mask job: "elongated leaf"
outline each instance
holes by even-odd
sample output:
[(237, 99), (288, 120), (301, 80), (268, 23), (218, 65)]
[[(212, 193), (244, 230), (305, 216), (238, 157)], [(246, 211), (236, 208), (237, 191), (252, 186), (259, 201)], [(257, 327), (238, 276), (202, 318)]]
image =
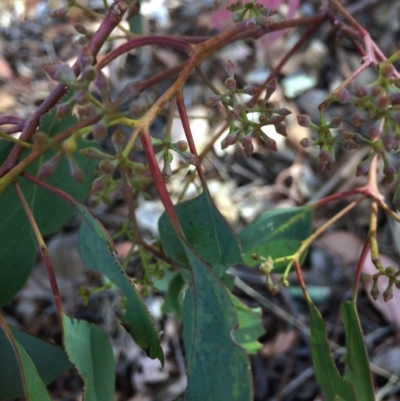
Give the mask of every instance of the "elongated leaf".
[(248, 359), (245, 351), (232, 340), (231, 332), (238, 324), (238, 320), (234, 306), (228, 293), (216, 275), (191, 249), (184, 245), (186, 254), (191, 266), (193, 275), (192, 286), (186, 291), (183, 310), (183, 334), (186, 353), (186, 366), (188, 378), (188, 384), (184, 399), (188, 401), (202, 401), (233, 400), (248, 401), (252, 400), (251, 379)]
[(18, 341), (16, 340), (2, 316), (0, 318), (3, 330), (2, 332), (8, 341), (12, 344), (12, 348), (17, 365), (19, 369), (16, 373), (20, 378), (24, 394), (27, 401), (51, 401), (45, 385), (40, 377), (34, 364), (28, 354)]
[[(187, 241), (205, 262), (213, 266), (218, 264), (226, 267), (243, 262), (240, 247), (236, 236), (219, 212), (207, 194), (204, 191), (202, 194), (191, 200), (179, 204), (175, 206), (175, 210)], [(159, 220), (159, 229), (162, 245), (165, 253), (174, 260), (183, 266), (187, 266), (188, 263), (185, 251), (182, 246), (179, 239), (176, 235), (167, 215), (164, 213)]]
[(183, 291), (185, 281), (180, 273), (177, 273), (171, 280), (169, 284), (167, 292), (164, 303), (161, 310), (165, 313), (173, 313), (177, 320), (181, 322), (182, 321)]
[(112, 349), (103, 330), (96, 325), (83, 320), (76, 319), (72, 319), (63, 314), (62, 318), (63, 322), (64, 343), (66, 351), (70, 360), (74, 364), (84, 383), (84, 396), (83, 401), (109, 401), (114, 399), (115, 393), (115, 367)]
[[(11, 327), (11, 331), (15, 339), (25, 350), (35, 366), (40, 377), (44, 384), (48, 385), (64, 372), (72, 368), (63, 349), (22, 331)], [(0, 400), (8, 400), (24, 396), (23, 386), (16, 357), (12, 347), (4, 332), (0, 330)]]
[[(250, 256), (255, 253), (265, 257), (269, 256), (273, 259), (282, 257), (289, 256), (296, 252), (300, 246), (302, 241), (311, 235), (313, 214), (313, 207), (309, 206), (294, 208), (286, 208), (276, 209), (265, 213), (253, 222), (247, 226), (238, 234), (242, 245), (245, 261), (248, 266), (253, 266), (259, 263)], [(287, 262), (273, 264), (275, 269), (282, 269), (286, 268)]]
[(78, 251), (83, 262), (88, 268), (102, 273), (112, 282), (123, 291), (127, 301), (126, 312), (122, 320), (128, 330), (138, 345), (144, 349), (151, 358), (158, 358), (163, 364), (163, 353), (159, 341), (158, 335), (144, 303), (137, 291), (126, 275), (122, 270), (118, 262), (112, 253), (113, 245), (105, 234), (99, 224), (90, 213), (87, 213), (79, 231)]
[[(343, 401), (358, 401), (353, 388), (349, 382), (341, 377), (336, 367), (332, 358), (327, 340), (326, 327), (324, 322), (318, 310), (311, 302), (309, 305), (311, 332), (311, 343), (313, 363), (317, 380), (323, 391), (328, 401), (337, 401), (339, 396)], [(360, 399), (359, 401), (365, 401)]]
[[(28, 220), (13, 187), (9, 185), (0, 196), (0, 241), (2, 245), (0, 251), (0, 306), (6, 304), (21, 287), (25, 282), (34, 264), (36, 255), (36, 241), (33, 236)], [(23, 192), (40, 228), (42, 235), (50, 234), (58, 230), (74, 215), (75, 211), (61, 199), (49, 192), (24, 179), (19, 180)], [(85, 172), (84, 182), (80, 184), (71, 177), (68, 161), (63, 159), (59, 164), (53, 175), (45, 181), (65, 191), (79, 200), (83, 201), (87, 196), (93, 177), (93, 173), (97, 162), (85, 158), (77, 153), (74, 157), (76, 162)], [(72, 116), (54, 123), (52, 114), (44, 118), (43, 126), (48, 129), (51, 136), (69, 127), (75, 120), (71, 121)], [(55, 151), (48, 151), (45, 156), (28, 167), (26, 171), (35, 176), (43, 163), (53, 155)], [(0, 163), (4, 160), (10, 149), (10, 144), (0, 144)], [(91, 141), (82, 140), (78, 142), (78, 149), (94, 145)]]
[(347, 301), (342, 303), (341, 308), (342, 315), (346, 336), (346, 340), (347, 354), (345, 360), (345, 373), (344, 377), (352, 384), (359, 400), (366, 401), (375, 401), (374, 392), (372, 383), (371, 372), (369, 368), (369, 361), (365, 344), (357, 311), (353, 302)]
[(236, 342), (242, 346), (249, 354), (253, 354), (262, 348), (262, 344), (257, 339), (265, 333), (265, 331), (261, 323), (261, 316), (262, 312), (261, 308), (250, 308), (244, 304), (234, 295), (230, 294), (233, 305), (235, 306), (238, 317), (239, 325), (237, 329), (233, 333)]

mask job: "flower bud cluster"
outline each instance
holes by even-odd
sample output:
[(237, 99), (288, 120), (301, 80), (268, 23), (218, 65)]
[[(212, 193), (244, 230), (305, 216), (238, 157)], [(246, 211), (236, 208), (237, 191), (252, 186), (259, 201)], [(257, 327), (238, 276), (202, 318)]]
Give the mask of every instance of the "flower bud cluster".
[[(379, 65), (379, 78), (371, 84), (362, 86), (352, 93), (345, 89), (333, 93), (320, 105), (321, 115), (321, 126), (313, 125), (307, 116), (298, 116), (299, 125), (311, 128), (318, 133), (318, 139), (313, 141), (306, 138), (301, 141), (301, 145), (305, 147), (314, 146), (320, 146), (321, 150), (326, 149), (333, 157), (333, 142), (348, 150), (357, 149), (368, 146), (371, 150), (370, 154), (357, 167), (356, 175), (367, 174), (374, 156), (378, 156), (383, 160), (385, 179), (388, 183), (396, 180), (396, 172), (390, 160), (390, 154), (397, 152), (400, 147), (400, 78), (392, 63), (400, 57), (400, 53), (396, 52), (393, 56)], [(346, 131), (341, 131), (334, 139), (328, 130), (340, 127), (340, 117), (333, 117), (329, 124), (324, 123), (324, 112), (331, 102), (354, 105), (357, 109), (351, 118), (351, 123), (355, 126), (369, 125), (366, 138), (359, 134)], [(321, 167), (321, 161), (328, 158), (327, 154), (319, 157), (319, 164)]]
[[(287, 137), (286, 127), (284, 123), (285, 117), (291, 113), (287, 108), (273, 108), (268, 101), (273, 93), (276, 89), (276, 80), (271, 81), (267, 84), (265, 97), (257, 101), (256, 105), (251, 107), (244, 103), (239, 101), (238, 95), (245, 94), (252, 96), (257, 95), (262, 89), (255, 86), (249, 86), (239, 90), (236, 86), (236, 82), (234, 78), (234, 65), (229, 59), (225, 67), (228, 77), (225, 82), (228, 92), (219, 96), (212, 96), (207, 100), (206, 105), (211, 106), (216, 106), (220, 101), (224, 106), (228, 117), (230, 129), (228, 135), (221, 141), (221, 148), (224, 149), (239, 142), (247, 156), (251, 156), (254, 150), (253, 138), (260, 138), (269, 150), (276, 151), (277, 149), (276, 142), (262, 131), (262, 127), (269, 125), (273, 125), (276, 132)], [(254, 121), (251, 115), (258, 115), (258, 121)]]
[(266, 26), (268, 22), (268, 18), (277, 13), (277, 11), (265, 6), (261, 1), (252, 0), (246, 3), (242, 3), (244, 2), (240, 0), (230, 4), (227, 8), (227, 10), (235, 13), (234, 22), (240, 22), (245, 21), (246, 29), (254, 29), (258, 26)]
[(382, 267), (378, 272), (372, 275), (368, 274), (363, 275), (362, 280), (367, 283), (372, 283), (372, 287), (370, 293), (374, 300), (377, 300), (380, 294), (378, 284), (378, 279), (383, 276), (387, 277), (389, 280), (388, 285), (382, 295), (385, 302), (387, 302), (393, 298), (393, 289), (394, 285), (397, 289), (400, 289), (400, 279), (397, 278), (400, 276), (400, 270), (399, 270), (392, 266), (389, 266), (384, 269)]
[(299, 142), (305, 148), (313, 146), (319, 146), (320, 150), (317, 161), (317, 166), (320, 171), (331, 168), (335, 161), (334, 145), (337, 141), (337, 137), (332, 134), (331, 129), (337, 129), (341, 124), (341, 120), (340, 116), (333, 116), (330, 122), (326, 122), (324, 111), (321, 111), (320, 118), (320, 125), (314, 124), (307, 115), (298, 115), (297, 118), (298, 124), (301, 126), (310, 128), (317, 133), (317, 140), (312, 140), (306, 137)]

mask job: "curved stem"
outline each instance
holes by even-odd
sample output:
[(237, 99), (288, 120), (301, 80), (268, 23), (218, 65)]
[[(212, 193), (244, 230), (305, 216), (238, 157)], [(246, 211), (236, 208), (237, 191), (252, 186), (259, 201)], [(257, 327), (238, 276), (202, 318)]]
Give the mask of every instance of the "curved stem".
[(41, 254), (43, 258), (47, 271), (48, 276), (57, 310), (60, 323), (62, 325), (63, 304), (62, 303), (61, 297), (56, 279), (47, 248), (44, 240), (41, 234), (40, 230), (32, 213), (21, 188), (18, 181), (14, 181), (14, 187), (18, 197), (23, 207), (31, 226), (37, 241), (39, 245)]

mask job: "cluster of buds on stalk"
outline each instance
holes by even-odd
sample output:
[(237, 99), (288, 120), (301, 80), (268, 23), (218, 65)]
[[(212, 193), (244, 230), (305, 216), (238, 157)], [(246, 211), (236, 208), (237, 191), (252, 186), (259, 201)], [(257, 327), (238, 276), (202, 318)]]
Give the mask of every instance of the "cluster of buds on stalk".
[(370, 293), (374, 300), (377, 300), (380, 294), (378, 284), (378, 279), (383, 276), (387, 277), (389, 280), (387, 287), (383, 293), (383, 298), (385, 302), (386, 302), (393, 298), (393, 286), (400, 290), (400, 280), (399, 278), (400, 274), (400, 270), (399, 270), (392, 266), (385, 267), (387, 268), (382, 268), (376, 273), (372, 275), (368, 274), (363, 274), (363, 281), (366, 283), (372, 283), (372, 287)]
[[(243, 102), (239, 101), (238, 96), (244, 94), (254, 96), (258, 94), (259, 88), (252, 86), (246, 87), (238, 90), (236, 81), (234, 77), (234, 65), (229, 59), (224, 67), (229, 77), (225, 81), (225, 85), (228, 90), (225, 94), (217, 96), (213, 96), (208, 99), (206, 104), (210, 106), (216, 106), (220, 101), (224, 105), (229, 121), (229, 133), (223, 140), (221, 144), (222, 149), (240, 142), (246, 155), (249, 156), (254, 152), (253, 138), (260, 138), (265, 144), (267, 148), (273, 151), (277, 150), (276, 142), (265, 133), (262, 128), (269, 125), (273, 125), (276, 132), (287, 137), (286, 127), (284, 123), (285, 117), (291, 113), (287, 108), (273, 108), (268, 102), (271, 96), (276, 89), (276, 80), (271, 81), (267, 84), (264, 98), (258, 100), (254, 107), (250, 107)], [(255, 121), (251, 116), (258, 115), (258, 121)]]
[[(397, 153), (400, 148), (400, 75), (393, 66), (392, 63), (400, 58), (400, 52), (397, 52), (387, 60), (378, 65), (378, 78), (370, 84), (362, 86), (352, 93), (346, 89), (342, 89), (333, 93), (320, 105), (321, 121), (320, 125), (313, 124), (308, 117), (302, 115), (297, 117), (299, 125), (310, 128), (317, 133), (317, 138), (313, 140), (306, 138), (300, 142), (303, 147), (320, 146), (318, 165), (321, 170), (329, 166), (335, 161), (334, 150), (334, 145), (338, 145), (348, 150), (357, 149), (364, 147), (370, 147), (370, 154), (358, 164), (356, 176), (368, 174), (372, 161), (375, 157), (379, 157), (383, 162), (383, 171), (386, 182), (390, 183), (394, 182), (396, 186), (394, 201), (395, 206), (400, 209), (400, 176), (393, 165), (393, 154)], [(336, 136), (331, 132), (331, 128), (337, 129), (340, 124), (340, 117), (334, 117), (329, 124), (325, 122), (325, 112), (328, 106), (334, 102), (353, 105), (356, 109), (350, 119), (353, 126), (360, 127), (369, 126), (364, 134), (342, 130)]]
[(245, 21), (247, 29), (254, 29), (258, 26), (267, 26), (269, 17), (277, 14), (277, 11), (265, 6), (261, 1), (252, 0), (246, 3), (242, 3), (244, 2), (240, 0), (229, 5), (227, 8), (228, 11), (235, 13), (234, 22), (240, 22)]
[(173, 160), (173, 155), (171, 151), (178, 153), (185, 163), (195, 165), (195, 156), (189, 151), (189, 147), (187, 142), (183, 140), (180, 140), (174, 143), (171, 142), (167, 139), (163, 139), (151, 138), (153, 146), (162, 146), (162, 148), (156, 155), (157, 160), (163, 160), (163, 166), (162, 173), (164, 180), (168, 180), (172, 174), (172, 169), (171, 164)]

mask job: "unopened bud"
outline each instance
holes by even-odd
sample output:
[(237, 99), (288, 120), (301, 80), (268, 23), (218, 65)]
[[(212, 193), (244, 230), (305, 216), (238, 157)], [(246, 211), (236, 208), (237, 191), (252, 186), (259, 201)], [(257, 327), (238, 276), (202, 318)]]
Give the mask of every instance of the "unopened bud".
[(37, 176), (39, 179), (43, 179), (48, 177), (52, 175), (54, 172), (62, 157), (62, 154), (58, 152), (56, 155), (51, 158), (41, 166)]
[(309, 147), (313, 146), (313, 141), (311, 139), (307, 138), (303, 138), (300, 142), (300, 145), (305, 148), (309, 148)]
[(126, 141), (126, 139), (124, 135), (121, 131), (117, 130), (113, 135), (112, 137), (112, 141), (114, 145), (118, 148), (124, 145)]
[(189, 147), (187, 142), (183, 140), (181, 140), (176, 143), (176, 145), (178, 150), (183, 152), (187, 151)]
[(229, 111), (229, 116), (230, 120), (237, 120), (239, 118), (240, 114), (238, 110), (236, 109), (232, 109), (230, 110)]
[(62, 147), (63, 150), (65, 154), (70, 155), (71, 155), (75, 152), (77, 148), (77, 144), (75, 139), (72, 137), (69, 138), (63, 142)]
[(185, 162), (190, 164), (194, 165), (196, 164), (196, 160), (195, 156), (192, 153), (188, 152), (179, 152), (179, 154), (183, 159)]
[(48, 74), (50, 78), (56, 81), (63, 83), (68, 86), (72, 86), (76, 78), (75, 74), (69, 64), (65, 62), (58, 62), (51, 65), (47, 65), (43, 67), (44, 71)]
[(289, 110), (285, 108), (281, 108), (279, 109), (274, 110), (275, 113), (281, 116), (285, 117), (293, 113)]
[(98, 71), (96, 78), (94, 81), (94, 84), (98, 90), (101, 95), (103, 96), (105, 100), (109, 101), (110, 98), (109, 93), (109, 88), (108, 81), (106, 77), (102, 71)]
[(226, 79), (224, 84), (228, 88), (226, 89), (233, 90), (236, 88), (236, 80), (233, 78), (230, 77)]
[(114, 157), (113, 156), (103, 152), (93, 147), (89, 147), (91, 148), (85, 148), (80, 150), (79, 153), (85, 157), (92, 160), (105, 159), (111, 159)]
[(83, 105), (87, 104), (89, 102), (89, 98), (87, 93), (83, 91), (79, 91), (74, 95), (74, 99), (77, 104), (82, 106)]
[(83, 170), (79, 167), (73, 159), (72, 157), (68, 157), (69, 165), (71, 176), (73, 179), (79, 183), (82, 183), (84, 180), (84, 174)]
[(95, 113), (95, 109), (93, 105), (91, 104), (87, 104), (85, 105), (77, 108), (78, 117), (82, 119), (85, 118), (93, 117)]
[(256, 28), (257, 24), (256, 19), (254, 17), (246, 19), (245, 24), (247, 29), (252, 30)]
[(367, 158), (359, 163), (357, 167), (356, 174), (357, 177), (362, 175), (366, 175), (369, 171), (372, 161), (375, 156), (374, 154), (367, 157)]
[(391, 277), (395, 275), (396, 274), (396, 270), (393, 266), (389, 266), (385, 268), (385, 274), (387, 277)]
[(392, 64), (382, 62), (379, 66), (379, 70), (382, 77), (389, 78), (394, 76), (396, 71), (395, 70)]
[(362, 277), (363, 282), (366, 283), (372, 283), (373, 279), (373, 277), (371, 275), (367, 274), (363, 274)]
[(94, 59), (93, 54), (89, 46), (83, 46), (80, 52), (80, 54), (78, 60), (81, 66), (82, 70), (83, 70), (88, 67), (92, 67), (93, 65)]
[(374, 282), (371, 289), (370, 294), (374, 300), (377, 300), (379, 296), (379, 289), (376, 281), (374, 281)]
[(140, 92), (140, 82), (138, 81), (133, 81), (135, 82), (130, 82), (124, 89), (122, 93), (119, 98), (121, 102), (122, 103), (129, 102), (133, 99), (139, 96)]
[(342, 120), (340, 116), (335, 116), (333, 117), (332, 118), (330, 122), (329, 125), (331, 128), (338, 128), (341, 124)]
[(351, 120), (352, 124), (356, 126), (359, 126), (365, 123), (366, 121), (362, 114), (356, 112), (352, 115)]
[(271, 124), (276, 125), (282, 123), (283, 120), (284, 122), (285, 117), (283, 116), (277, 115), (275, 115), (271, 117), (270, 122)]
[(393, 286), (391, 283), (383, 293), (383, 298), (385, 302), (386, 302), (390, 301), (393, 297)]
[(382, 94), (383, 93), (383, 89), (379, 86), (376, 86), (372, 87), (370, 92), (372, 97), (375, 98), (376, 98)]
[(86, 35), (88, 32), (86, 28), (83, 24), (79, 23), (74, 25), (74, 29), (79, 33), (83, 35)]
[(106, 187), (108, 178), (104, 175), (102, 175), (94, 180), (90, 191), (91, 194), (95, 194), (103, 191)]
[(270, 150), (276, 152), (277, 150), (277, 148), (276, 141), (269, 137), (266, 137), (268, 138), (264, 139), (266, 147)]
[(89, 66), (91, 67), (85, 67), (87, 68), (83, 69), (82, 76), (84, 79), (90, 82), (94, 81), (97, 76), (97, 69), (93, 68), (95, 67)]
[(104, 174), (107, 175), (111, 175), (114, 171), (115, 167), (112, 161), (110, 160), (104, 159), (106, 160), (101, 160), (98, 166), (99, 170)]
[(218, 103), (220, 99), (220, 97), (216, 96), (212, 96), (208, 98), (205, 104), (206, 106), (210, 106), (215, 107)]
[(352, 96), (348, 90), (344, 89), (338, 92), (333, 96), (335, 100), (342, 104), (345, 103), (349, 103), (352, 98)]
[(297, 115), (297, 120), (299, 125), (303, 127), (309, 127), (311, 122), (309, 116), (305, 115)]
[(275, 79), (273, 79), (273, 80), (267, 83), (266, 88), (266, 94), (264, 100), (267, 101), (275, 91), (277, 87), (277, 84)]
[(238, 139), (237, 140), (237, 136), (232, 134), (228, 134), (221, 142), (221, 149), (225, 149), (230, 146), (236, 143)]
[(355, 95), (356, 97), (361, 98), (369, 95), (370, 91), (369, 87), (365, 86), (361, 86), (356, 90)]
[(93, 126), (93, 135), (96, 140), (100, 140), (105, 138), (107, 134), (107, 127), (104, 123), (100, 122)]
[(66, 117), (70, 115), (72, 110), (73, 104), (72, 102), (68, 103), (62, 103), (56, 106), (56, 114), (57, 118), (61, 119)]
[(66, 19), (69, 8), (68, 6), (60, 8), (51, 11), (50, 14), (51, 17), (57, 19), (62, 20)]
[(282, 123), (279, 123), (274, 125), (276, 132), (280, 134), (285, 137), (287, 136), (286, 126)]
[(386, 96), (382, 96), (378, 98), (376, 102), (377, 107), (381, 110), (386, 110), (390, 104), (391, 103), (390, 99)]
[(400, 105), (400, 92), (394, 92), (396, 93), (392, 93), (389, 97), (391, 105)]
[(254, 146), (252, 142), (252, 139), (250, 135), (246, 135), (241, 141), (241, 144), (247, 157), (250, 157), (252, 154), (254, 150)]

